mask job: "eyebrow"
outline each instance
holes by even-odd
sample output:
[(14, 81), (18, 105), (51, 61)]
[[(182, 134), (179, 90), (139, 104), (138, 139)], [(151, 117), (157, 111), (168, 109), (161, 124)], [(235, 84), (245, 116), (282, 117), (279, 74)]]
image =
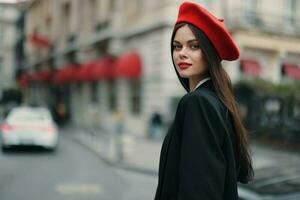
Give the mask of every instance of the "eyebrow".
[[(191, 43), (197, 41), (195, 42), (199, 42), (199, 40), (197, 39), (191, 39), (193, 40), (188, 40), (187, 43)], [(181, 43), (179, 41), (173, 40), (174, 43)]]

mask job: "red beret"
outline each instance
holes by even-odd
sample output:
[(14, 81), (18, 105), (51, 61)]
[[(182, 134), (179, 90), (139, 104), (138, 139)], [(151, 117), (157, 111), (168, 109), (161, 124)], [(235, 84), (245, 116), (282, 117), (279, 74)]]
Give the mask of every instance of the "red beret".
[(235, 44), (229, 33), (223, 24), (223, 19), (219, 19), (202, 7), (194, 3), (190, 2), (185, 2), (180, 5), (177, 21), (176, 20), (176, 24), (186, 22), (184, 23), (189, 23), (202, 30), (212, 43), (217, 51), (219, 55), (222, 60), (227, 60), (231, 61), (239, 58), (239, 49)]

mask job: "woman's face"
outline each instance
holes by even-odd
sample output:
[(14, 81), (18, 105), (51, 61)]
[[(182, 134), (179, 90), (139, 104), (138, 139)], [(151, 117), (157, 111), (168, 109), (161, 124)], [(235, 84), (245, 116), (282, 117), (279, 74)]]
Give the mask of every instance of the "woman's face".
[(172, 44), (174, 49), (173, 52), (173, 60), (175, 64), (176, 69), (182, 78), (198, 78), (199, 80), (207, 73), (208, 69), (202, 50), (200, 48), (200, 42), (195, 36), (191, 29), (186, 24), (177, 30), (174, 37)]

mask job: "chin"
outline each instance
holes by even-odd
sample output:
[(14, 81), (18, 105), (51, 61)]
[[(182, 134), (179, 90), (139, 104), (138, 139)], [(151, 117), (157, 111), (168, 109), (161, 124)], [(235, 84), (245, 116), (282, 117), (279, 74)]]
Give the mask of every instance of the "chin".
[(192, 76), (189, 74), (184, 73), (180, 72), (179, 71), (179, 76), (182, 78), (188, 78)]

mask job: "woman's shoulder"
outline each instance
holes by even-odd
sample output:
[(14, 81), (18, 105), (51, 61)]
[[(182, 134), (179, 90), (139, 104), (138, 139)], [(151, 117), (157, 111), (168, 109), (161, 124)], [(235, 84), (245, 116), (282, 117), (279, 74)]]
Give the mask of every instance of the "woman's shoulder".
[(202, 105), (210, 107), (216, 107), (216, 108), (221, 106), (222, 108), (222, 104), (217, 95), (216, 92), (206, 88), (202, 88), (197, 90), (196, 90), (193, 92), (188, 93), (183, 96), (181, 100), (181, 102), (182, 106), (186, 106), (191, 104), (194, 106), (195, 106), (200, 103)]

